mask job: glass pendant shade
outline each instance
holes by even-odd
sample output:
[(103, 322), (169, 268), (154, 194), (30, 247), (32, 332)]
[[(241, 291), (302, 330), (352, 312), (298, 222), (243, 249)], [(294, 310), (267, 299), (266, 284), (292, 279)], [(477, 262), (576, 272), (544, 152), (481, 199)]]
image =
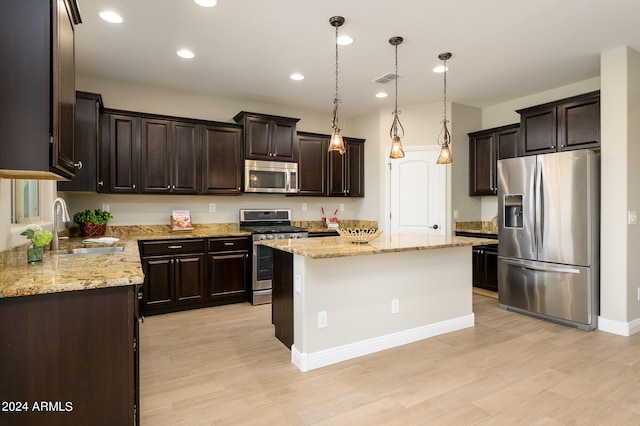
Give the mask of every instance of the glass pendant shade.
[(343, 139), (339, 128), (334, 128), (330, 141), (328, 149), (329, 152), (336, 151), (343, 155), (346, 151)]
[(453, 162), (453, 159), (448, 145), (443, 145), (440, 152), (439, 156), (437, 160), (437, 164), (449, 164)]
[(405, 154), (402, 147), (401, 141), (399, 136), (395, 136), (394, 138), (393, 136), (390, 155), (391, 160), (392, 159), (397, 159), (402, 158), (406, 155)]

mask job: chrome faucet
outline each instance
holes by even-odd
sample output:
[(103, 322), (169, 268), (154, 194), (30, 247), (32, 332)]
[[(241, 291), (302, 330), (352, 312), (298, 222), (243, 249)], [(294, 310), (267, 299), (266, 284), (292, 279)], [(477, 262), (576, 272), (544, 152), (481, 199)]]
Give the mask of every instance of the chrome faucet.
[(67, 207), (65, 201), (59, 197), (54, 200), (53, 205), (53, 226), (51, 246), (51, 250), (55, 251), (59, 250), (58, 223), (57, 216), (57, 206), (60, 205), (63, 223), (67, 223), (70, 222), (70, 218)]

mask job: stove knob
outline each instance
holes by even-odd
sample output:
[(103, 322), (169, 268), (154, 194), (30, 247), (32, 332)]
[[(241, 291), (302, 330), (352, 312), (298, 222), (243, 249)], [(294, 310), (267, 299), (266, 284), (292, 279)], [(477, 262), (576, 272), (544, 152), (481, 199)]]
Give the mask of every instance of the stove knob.
[(268, 237), (265, 235), (260, 235), (259, 238), (260, 240), (264, 240)]
[(290, 234), (289, 238), (290, 237), (292, 239), (294, 239), (298, 237), (298, 235), (296, 234)]
[(271, 240), (275, 238), (274, 237), (272, 234), (269, 234), (267, 238)]
[(281, 234), (277, 237), (280, 239), (285, 239), (286, 237), (286, 235), (285, 234)]

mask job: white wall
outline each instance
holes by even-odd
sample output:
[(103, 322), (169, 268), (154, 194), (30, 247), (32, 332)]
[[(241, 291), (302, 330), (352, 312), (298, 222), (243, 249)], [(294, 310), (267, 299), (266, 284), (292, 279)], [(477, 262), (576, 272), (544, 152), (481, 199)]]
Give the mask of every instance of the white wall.
[(640, 160), (640, 125), (638, 121), (640, 110), (640, 53), (627, 47), (621, 47), (603, 53), (601, 57), (602, 90), (601, 95), (602, 142), (601, 157), (602, 164), (601, 221), (601, 324), (610, 331), (626, 334), (640, 331), (640, 304), (637, 300), (640, 283), (640, 266), (637, 258), (640, 247), (640, 230), (637, 225), (627, 225), (627, 210), (640, 211), (640, 196), (637, 185), (640, 181), (640, 171), (637, 165)]

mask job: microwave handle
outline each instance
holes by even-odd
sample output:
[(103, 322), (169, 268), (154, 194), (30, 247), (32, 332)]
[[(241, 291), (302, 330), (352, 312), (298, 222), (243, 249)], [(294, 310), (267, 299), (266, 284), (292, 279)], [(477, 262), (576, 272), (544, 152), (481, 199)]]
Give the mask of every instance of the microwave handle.
[(288, 191), (290, 190), (291, 186), (291, 173), (287, 172), (289, 173), (286, 173), (286, 186), (285, 190)]

